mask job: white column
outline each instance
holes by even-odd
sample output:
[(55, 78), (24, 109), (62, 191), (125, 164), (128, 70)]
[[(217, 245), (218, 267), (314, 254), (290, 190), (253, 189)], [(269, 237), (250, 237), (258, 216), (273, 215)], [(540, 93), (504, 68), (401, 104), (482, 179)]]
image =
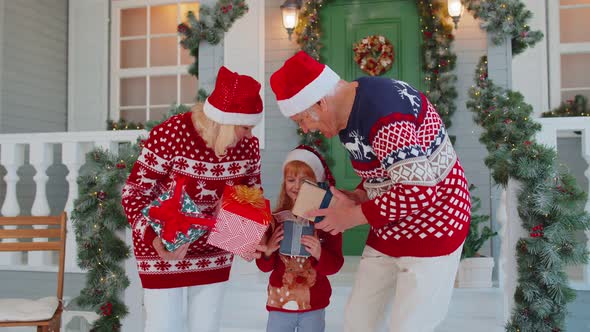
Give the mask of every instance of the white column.
[[(590, 193), (590, 132), (587, 130), (583, 130), (582, 139), (582, 156), (586, 161), (589, 165), (584, 174), (588, 180), (588, 184), (589, 186), (585, 192)], [(590, 263), (584, 267), (583, 273), (583, 277), (584, 289), (590, 289)], [(590, 230), (585, 232), (587, 243), (586, 241), (586, 245), (590, 250)], [(587, 199), (585, 207), (585, 212), (590, 212), (590, 199)]]
[(500, 282), (503, 297), (504, 321), (508, 321), (511, 315), (512, 309), (514, 306), (514, 295), (517, 285), (518, 269), (516, 257), (516, 245), (519, 239), (527, 236), (527, 232), (523, 229), (521, 220), (518, 213), (518, 196), (521, 190), (522, 184), (513, 179), (509, 179), (506, 189), (505, 199), (506, 209), (506, 218), (500, 232), (501, 240), (501, 252), (500, 263), (501, 267)]
[(507, 213), (507, 207), (506, 202), (507, 190), (503, 189), (500, 193), (500, 198), (498, 207), (496, 211), (496, 221), (499, 227), (498, 231), (501, 245), (500, 248), (500, 256), (498, 259), (498, 276), (499, 288), (502, 289), (506, 281), (506, 275), (504, 272), (504, 266), (506, 262), (503, 249), (506, 238), (507, 230), (507, 222), (508, 218)]
[(65, 270), (68, 272), (80, 272), (81, 270), (77, 264), (77, 243), (74, 235), (74, 230), (71, 218), (71, 214), (74, 207), (74, 202), (78, 197), (78, 188), (77, 179), (79, 174), (79, 170), (84, 160), (84, 150), (81, 142), (67, 142), (62, 144), (62, 162), (68, 169), (68, 174), (65, 179), (68, 181), (68, 198), (64, 209), (66, 212), (68, 217), (67, 226), (70, 236), (66, 236), (66, 251)]
[[(46, 173), (48, 168), (53, 162), (53, 144), (40, 142), (30, 143), (30, 153), (29, 162), (35, 169), (36, 173), (33, 179), (36, 185), (36, 191), (31, 213), (34, 216), (49, 216), (50, 210), (46, 194), (46, 185), (49, 178)], [(51, 260), (52, 256), (50, 252), (45, 252), (33, 251), (28, 253), (28, 265), (35, 266), (47, 266), (52, 264)], [(46, 242), (48, 238), (36, 238), (32, 241), (39, 242)], [(48, 228), (48, 226), (40, 226), (34, 225), (33, 228), (38, 229)]]
[[(16, 185), (19, 178), (17, 174), (17, 170), (24, 162), (24, 146), (20, 144), (6, 143), (1, 146), (0, 162), (5, 168), (7, 172), (4, 178), (6, 185), (6, 193), (4, 202), (2, 206), (1, 212), (3, 216), (18, 216), (20, 213), (20, 209), (17, 198), (16, 189)], [(4, 252), (6, 253), (0, 253), (0, 265), (18, 265), (22, 264), (22, 253)], [(16, 239), (5, 239), (4, 242), (16, 242)], [(16, 226), (5, 226), (6, 229), (16, 229)]]
[[(124, 292), (124, 301), (128, 306), (128, 315), (121, 321), (125, 331), (144, 331), (144, 322), (145, 320), (143, 306), (143, 289), (138, 274), (136, 260), (132, 252), (130, 256), (125, 262), (124, 265), (127, 276), (131, 282)], [(133, 248), (132, 232), (131, 228), (127, 228), (124, 235), (126, 244), (129, 245)]]

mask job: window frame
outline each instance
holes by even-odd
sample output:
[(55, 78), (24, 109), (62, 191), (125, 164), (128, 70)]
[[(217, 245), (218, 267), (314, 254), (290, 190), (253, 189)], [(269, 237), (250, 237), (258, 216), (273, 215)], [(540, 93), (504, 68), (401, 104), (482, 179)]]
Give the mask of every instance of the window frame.
[[(151, 40), (155, 37), (170, 37), (172, 34), (149, 34), (150, 28), (151, 17), (150, 13), (151, 7), (165, 5), (178, 5), (184, 3), (201, 3), (197, 0), (121, 0), (119, 1), (112, 1), (111, 12), (111, 45), (110, 60), (111, 64), (110, 75), (110, 105), (109, 118), (115, 121), (120, 120), (122, 111), (127, 110), (140, 109), (144, 109), (146, 121), (155, 120), (150, 118), (150, 110), (160, 108), (169, 108), (173, 101), (165, 105), (151, 103), (151, 78), (162, 76), (176, 76), (176, 101), (181, 104), (182, 80), (182, 76), (189, 76), (188, 71), (189, 65), (185, 65), (181, 64), (181, 50), (177, 55), (177, 66), (163, 66), (151, 67), (150, 62)], [(141, 36), (146, 38), (146, 66), (142, 68), (121, 68), (121, 60), (120, 53), (122, 40), (129, 40), (138, 39), (141, 37), (121, 37), (121, 16), (123, 9), (146, 8), (146, 34)], [(127, 78), (145, 78), (146, 86), (145, 85), (146, 97), (145, 104), (140, 106), (121, 106), (121, 80)], [(176, 33), (177, 43), (180, 43), (180, 36)], [(184, 104), (191, 107), (194, 103), (186, 103)], [(177, 23), (180, 23), (180, 17)]]
[(590, 8), (590, 4), (565, 5), (561, 5), (559, 0), (549, 0), (547, 3), (548, 36), (547, 43), (549, 59), (549, 99), (550, 109), (558, 108), (562, 101), (562, 92), (569, 91), (590, 90), (590, 86), (577, 88), (562, 88), (561, 65), (561, 56), (573, 54), (586, 54), (590, 55), (590, 42), (572, 43), (561, 43), (560, 38), (560, 13), (561, 9)]

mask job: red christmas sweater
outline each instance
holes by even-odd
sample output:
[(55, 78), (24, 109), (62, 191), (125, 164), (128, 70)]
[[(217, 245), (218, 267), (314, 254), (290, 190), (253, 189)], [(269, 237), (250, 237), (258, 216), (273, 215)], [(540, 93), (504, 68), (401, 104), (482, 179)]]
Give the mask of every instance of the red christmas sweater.
[(354, 103), (346, 128), (339, 133), (341, 142), (348, 151), (354, 170), (363, 180), (358, 188), (365, 189), (370, 200), (360, 206), (371, 227), (366, 244), (385, 254), (395, 257), (409, 256), (420, 257), (432, 257), (450, 254), (464, 242), (469, 228), (471, 203), (466, 179), (443, 123), (435, 108), (424, 95), (405, 82), (387, 78), (366, 77), (359, 79)]
[(185, 258), (181, 260), (168, 261), (160, 258), (153, 247), (152, 242), (156, 235), (141, 212), (148, 205), (163, 192), (169, 190), (172, 180), (179, 176), (186, 177), (186, 190), (191, 199), (195, 201), (200, 211), (206, 214), (212, 214), (225, 185), (260, 185), (260, 159), (258, 138), (245, 138), (238, 142), (235, 147), (229, 148), (225, 156), (218, 158), (212, 149), (207, 146), (194, 127), (191, 117), (192, 112), (174, 116), (152, 129), (122, 191), (122, 204), (133, 231), (133, 242), (138, 271), (143, 287), (152, 289), (182, 287), (215, 283), (228, 280), (233, 257), (230, 253), (207, 244), (208, 233), (191, 244)]
[(272, 272), (269, 278), (267, 307), (268, 311), (303, 312), (322, 309), (328, 306), (332, 291), (330, 283), (326, 276), (338, 273), (344, 262), (342, 251), (342, 233), (335, 236), (318, 230), (318, 236), (322, 247), (319, 261), (312, 257), (292, 257), (279, 254), (277, 249), (269, 258), (261, 258), (256, 260), (257, 267), (264, 272)]

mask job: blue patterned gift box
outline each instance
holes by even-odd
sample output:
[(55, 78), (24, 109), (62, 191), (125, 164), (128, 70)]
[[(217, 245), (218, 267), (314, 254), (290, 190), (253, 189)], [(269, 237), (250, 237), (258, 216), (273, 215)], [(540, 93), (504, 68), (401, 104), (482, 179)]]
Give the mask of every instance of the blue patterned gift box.
[(309, 257), (310, 253), (306, 249), (301, 243), (301, 237), (304, 235), (309, 235), (313, 236), (314, 232), (314, 225), (306, 220), (286, 220), (283, 222), (284, 228), (284, 237), (280, 244), (279, 254), (290, 256)]
[[(174, 241), (168, 241), (163, 238), (162, 233), (166, 220), (159, 220), (150, 216), (150, 209), (161, 207), (163, 202), (169, 200), (180, 199), (169, 191), (162, 194), (148, 206), (143, 209), (142, 212), (147, 219), (154, 232), (160, 237), (166, 249), (171, 252), (177, 249), (185, 243), (191, 243), (195, 241), (207, 232), (209, 228), (206, 226), (193, 223), (186, 233), (186, 234), (180, 231), (176, 232), (176, 236)], [(181, 196), (179, 204), (179, 209), (178, 213), (188, 217), (192, 217), (196, 220), (203, 218), (196, 204), (182, 188)], [(178, 183), (175, 185), (182, 185)]]
[(290, 256), (309, 257), (310, 254), (301, 243), (301, 237), (304, 235), (314, 235), (314, 227), (313, 223), (305, 219), (295, 216), (290, 210), (286, 210), (273, 214), (273, 216), (276, 222), (283, 224), (284, 230), (284, 237), (280, 244), (279, 253), (285, 255)]

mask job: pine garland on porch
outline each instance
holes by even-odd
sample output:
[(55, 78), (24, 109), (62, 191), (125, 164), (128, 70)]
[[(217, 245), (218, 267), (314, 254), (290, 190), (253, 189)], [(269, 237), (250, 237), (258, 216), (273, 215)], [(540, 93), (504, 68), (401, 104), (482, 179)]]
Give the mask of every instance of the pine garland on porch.
[(590, 229), (590, 217), (584, 210), (586, 195), (577, 185), (573, 176), (565, 169), (555, 164), (556, 150), (536, 143), (534, 136), (542, 127), (532, 119), (532, 107), (525, 103), (522, 94), (497, 87), (487, 76), (487, 62), (484, 56), (476, 69), (475, 86), (470, 89), (470, 99), (467, 105), (474, 114), (474, 120), (485, 129), (479, 140), (486, 146), (489, 154), (485, 161), (496, 183), (505, 187), (510, 177), (523, 184), (518, 196), (518, 211), (524, 229), (529, 233), (529, 237), (520, 239), (517, 244), (518, 284), (514, 296), (515, 304), (510, 321), (506, 324), (506, 332), (555, 332), (564, 331), (567, 306), (575, 297), (575, 293), (568, 285), (568, 278), (565, 272), (566, 266), (587, 263), (589, 253), (584, 244), (576, 241), (574, 232)]
[(180, 23), (177, 28), (178, 33), (182, 35), (182, 39), (180, 43), (185, 49), (189, 50), (190, 55), (194, 58), (194, 63), (188, 68), (191, 75), (198, 76), (198, 52), (201, 41), (205, 41), (213, 45), (218, 44), (222, 39), (224, 33), (228, 31), (236, 20), (247, 13), (248, 7), (245, 0), (219, 0), (213, 8), (202, 6), (199, 11), (199, 18), (196, 17), (194, 12), (189, 11), (187, 15), (188, 23)]
[[(79, 187), (79, 197), (75, 202), (71, 217), (74, 225), (78, 250), (78, 264), (82, 269), (87, 270), (86, 283), (76, 300), (82, 307), (91, 308), (101, 317), (92, 324), (92, 331), (120, 331), (122, 318), (129, 312), (121, 297), (130, 283), (122, 263), (131, 256), (131, 249), (122, 239), (129, 225), (121, 204), (121, 187), (125, 182), (141, 150), (143, 141), (139, 139), (135, 144), (129, 144), (120, 148), (117, 154), (101, 149), (96, 149), (86, 154), (86, 161), (77, 180)], [(202, 6), (199, 13), (200, 22), (191, 11), (188, 15), (189, 26), (184, 23), (178, 26), (178, 32), (183, 35), (182, 46), (189, 49), (195, 60), (188, 73), (198, 76), (198, 47), (201, 39), (214, 45), (220, 42), (224, 32), (228, 31), (234, 21), (245, 14), (248, 8), (244, 0), (219, 0), (213, 9)], [(180, 104), (172, 106), (164, 118), (147, 122), (144, 127), (148, 131), (171, 116), (190, 111), (188, 106)], [(108, 125), (111, 130), (131, 129), (130, 124), (121, 121)], [(203, 102), (209, 94), (200, 88), (195, 99), (199, 102)]]
[(493, 35), (492, 41), (497, 44), (503, 41), (505, 36), (511, 36), (512, 46), (512, 54), (515, 55), (522, 53), (529, 47), (533, 46), (543, 38), (543, 33), (538, 30), (532, 32), (528, 23), (532, 15), (521, 0), (464, 0), (466, 4), (466, 8), (477, 18), (481, 20), (481, 28), (489, 33)]
[(583, 95), (575, 95), (574, 99), (570, 99), (563, 102), (555, 109), (547, 112), (543, 112), (541, 116), (544, 117), (583, 117), (590, 116), (590, 112), (588, 108), (588, 98)]

